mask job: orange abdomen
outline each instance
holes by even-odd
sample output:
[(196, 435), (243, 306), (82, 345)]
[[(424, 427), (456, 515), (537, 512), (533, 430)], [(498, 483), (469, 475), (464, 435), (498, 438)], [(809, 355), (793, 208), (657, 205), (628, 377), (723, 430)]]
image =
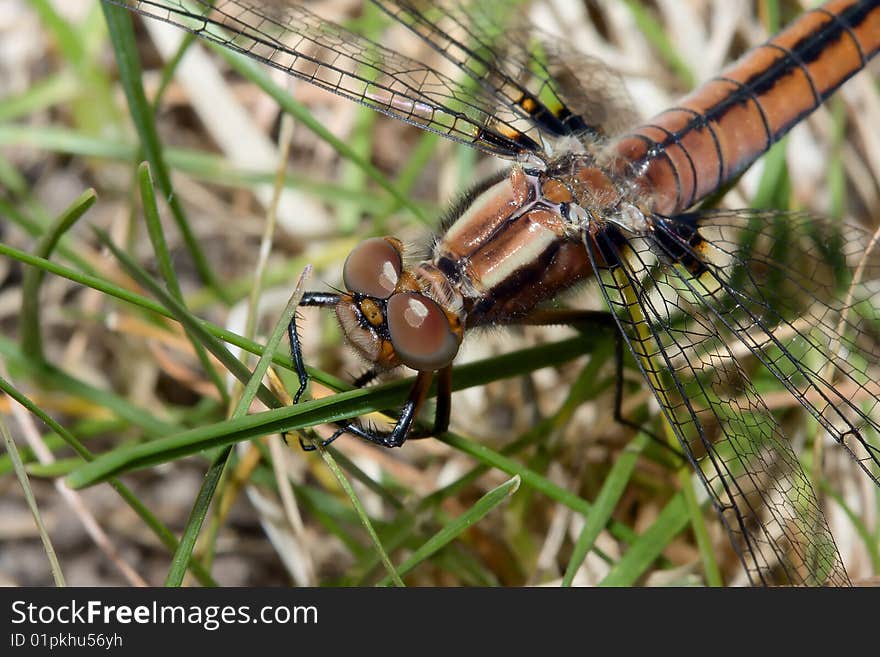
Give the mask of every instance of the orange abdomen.
[(821, 7), (806, 13), (786, 29), (764, 44), (750, 51), (720, 75), (708, 81), (676, 106), (663, 112), (622, 138), (617, 144), (617, 152), (630, 168), (630, 175), (654, 197), (654, 211), (664, 215), (673, 215), (683, 211), (739, 174), (802, 119), (814, 110), (847, 79), (863, 68), (880, 47), (880, 0), (832, 0)]

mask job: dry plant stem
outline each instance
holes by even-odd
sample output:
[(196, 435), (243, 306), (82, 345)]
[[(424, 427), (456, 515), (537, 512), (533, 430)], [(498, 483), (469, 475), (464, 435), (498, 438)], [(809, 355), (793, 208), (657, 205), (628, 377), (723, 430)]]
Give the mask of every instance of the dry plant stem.
[(297, 502), (294, 496), (289, 476), (285, 467), (285, 456), (287, 449), (279, 435), (273, 435), (266, 438), (272, 461), (272, 465), (286, 519), (300, 547), (300, 567), (304, 581), (299, 583), (304, 586), (314, 585), (317, 581), (314, 563), (307, 548), (308, 547), (305, 529)]
[(267, 210), (266, 218), (257, 261), (254, 271), (254, 281), (248, 300), (248, 312), (245, 336), (250, 339), (254, 338), (258, 309), (259, 298), (263, 290), (265, 273), (269, 255), (272, 249), (277, 221), (277, 213), (278, 205), (284, 186), (286, 164), (290, 154), (290, 144), (292, 139), (294, 126), (292, 117), (287, 113), (282, 116), (279, 138), (280, 151), (271, 201)]
[[(271, 203), (269, 205), (257, 265), (254, 276), (254, 284), (249, 301), (249, 310), (246, 336), (252, 339), (256, 320), (258, 299), (263, 286), (265, 269), (271, 249), (277, 220), (277, 209), (284, 183), (286, 165), (289, 157), (294, 125), (293, 118), (288, 114), (283, 114), (279, 136), (279, 149), (280, 153)], [(314, 565), (306, 548), (304, 525), (295, 499), (290, 481), (284, 467), (284, 449), (280, 437), (276, 435), (267, 437), (267, 441), (272, 460), (272, 466), (285, 514), (294, 535), (301, 546), (302, 568), (302, 577), (306, 580), (300, 585), (313, 585), (316, 580)]]
[[(256, 330), (259, 299), (263, 288), (266, 265), (271, 251), (277, 220), (277, 206), (283, 189), (287, 161), (289, 157), (293, 128), (293, 118), (286, 114), (282, 118), (279, 140), (279, 157), (272, 197), (269, 205), (258, 257), (254, 272), (254, 282), (248, 301), (245, 336), (252, 340)], [(207, 539), (215, 536), (236, 499), (247, 482), (250, 474), (260, 461), (260, 450), (252, 445), (246, 450), (246, 455), (234, 472), (231, 480), (227, 482), (223, 495), (206, 537), (207, 545), (213, 545), (215, 541)], [(305, 536), (303, 524), (288, 477), (283, 471), (283, 449), (277, 436), (268, 438), (268, 446), (273, 459), (273, 466), (285, 514), (297, 540), (302, 544)], [(315, 567), (309, 558), (302, 565), (306, 581), (298, 582), (301, 586), (315, 583)], [(242, 357), (245, 362), (250, 354), (244, 353)], [(300, 554), (307, 555), (307, 550), (303, 549)]]

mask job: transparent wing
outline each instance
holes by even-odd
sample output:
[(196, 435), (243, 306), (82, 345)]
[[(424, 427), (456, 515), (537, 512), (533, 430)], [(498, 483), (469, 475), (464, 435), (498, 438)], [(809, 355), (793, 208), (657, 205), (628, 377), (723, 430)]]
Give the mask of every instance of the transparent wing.
[(873, 236), (857, 226), (834, 224), (810, 215), (751, 211), (720, 211), (685, 215), (660, 224), (669, 255), (683, 254), (686, 259), (694, 258), (692, 267), (704, 267), (690, 293), (698, 294), (723, 323), (726, 332), (740, 342), (739, 352), (749, 352), (808, 410), (834, 441), (845, 448), (875, 482), (880, 486), (880, 447), (875, 443), (880, 427), (880, 387), (877, 383), (880, 347), (880, 244), (871, 248)]
[(460, 83), (453, 78), (454, 71), (446, 74), (317, 16), (299, 4), (277, 0), (219, 0), (215, 2), (172, 0), (104, 0), (147, 16), (167, 22), (313, 84), (393, 117), (501, 157), (516, 158), (530, 152), (541, 154), (537, 129), (532, 126), (535, 137), (529, 136), (512, 125), (513, 114), (496, 111), (498, 102), (492, 94), (479, 85)]
[(598, 138), (610, 137), (635, 124), (637, 116), (622, 79), (617, 73), (597, 59), (580, 53), (571, 45), (536, 28), (518, 10), (522, 4), (508, 0), (484, 0), (466, 5), (455, 0), (407, 0), (401, 1), (373, 0), (377, 5), (418, 34), (497, 100), (498, 106), (508, 113), (507, 119), (528, 134), (537, 131), (545, 143), (559, 137), (576, 136), (588, 144)]
[(169, 23), (393, 117), (501, 157), (518, 158), (529, 152), (541, 156), (560, 138), (578, 136), (586, 145), (598, 138), (615, 134), (635, 122), (629, 99), (619, 76), (595, 59), (576, 53), (529, 25), (506, 1), (475, 2), (469, 10), (455, 2), (397, 2), (374, 0), (374, 4), (430, 45), (447, 65), (444, 72), (318, 17), (300, 4), (275, 0), (219, 0), (215, 2), (172, 0), (104, 0)]
[(840, 230), (810, 217), (745, 211), (686, 215), (669, 219), (655, 217), (652, 229), (637, 237), (608, 224), (597, 229), (587, 242), (605, 297), (636, 360), (661, 407), (665, 417), (707, 491), (753, 583), (816, 584), (846, 584), (848, 580), (813, 490), (777, 421), (758, 394), (754, 381), (773, 376), (812, 414), (827, 433), (852, 453), (868, 474), (877, 482), (878, 393), (871, 370), (880, 364), (880, 267), (875, 259), (860, 260), (871, 237), (859, 229)]

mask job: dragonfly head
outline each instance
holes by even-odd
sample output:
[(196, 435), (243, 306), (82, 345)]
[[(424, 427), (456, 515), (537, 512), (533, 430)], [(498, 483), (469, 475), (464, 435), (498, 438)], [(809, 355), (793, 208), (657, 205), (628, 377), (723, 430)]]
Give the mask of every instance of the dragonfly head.
[(393, 237), (377, 237), (362, 241), (348, 256), (343, 269), (343, 280), (347, 292), (342, 294), (336, 308), (336, 314), (349, 341), (366, 359), (388, 370), (401, 364), (420, 371), (434, 371), (449, 365), (457, 354), (463, 337), (463, 321), (461, 299), (445, 277), (429, 263), (423, 263), (411, 270), (404, 268), (402, 243)]

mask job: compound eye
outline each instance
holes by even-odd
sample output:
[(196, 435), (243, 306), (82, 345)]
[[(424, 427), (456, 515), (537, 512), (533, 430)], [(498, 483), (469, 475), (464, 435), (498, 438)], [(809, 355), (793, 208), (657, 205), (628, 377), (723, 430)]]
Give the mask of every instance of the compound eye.
[(387, 324), (394, 349), (403, 364), (420, 371), (431, 371), (439, 369), (451, 363), (457, 353), (459, 346), (459, 338), (452, 330), (445, 312), (435, 302), (421, 294), (413, 293), (401, 293), (391, 297), (387, 304)]
[(382, 299), (388, 298), (395, 291), (402, 269), (401, 251), (385, 238), (377, 237), (365, 240), (356, 246), (346, 259), (343, 270), (343, 281), (348, 291)]

